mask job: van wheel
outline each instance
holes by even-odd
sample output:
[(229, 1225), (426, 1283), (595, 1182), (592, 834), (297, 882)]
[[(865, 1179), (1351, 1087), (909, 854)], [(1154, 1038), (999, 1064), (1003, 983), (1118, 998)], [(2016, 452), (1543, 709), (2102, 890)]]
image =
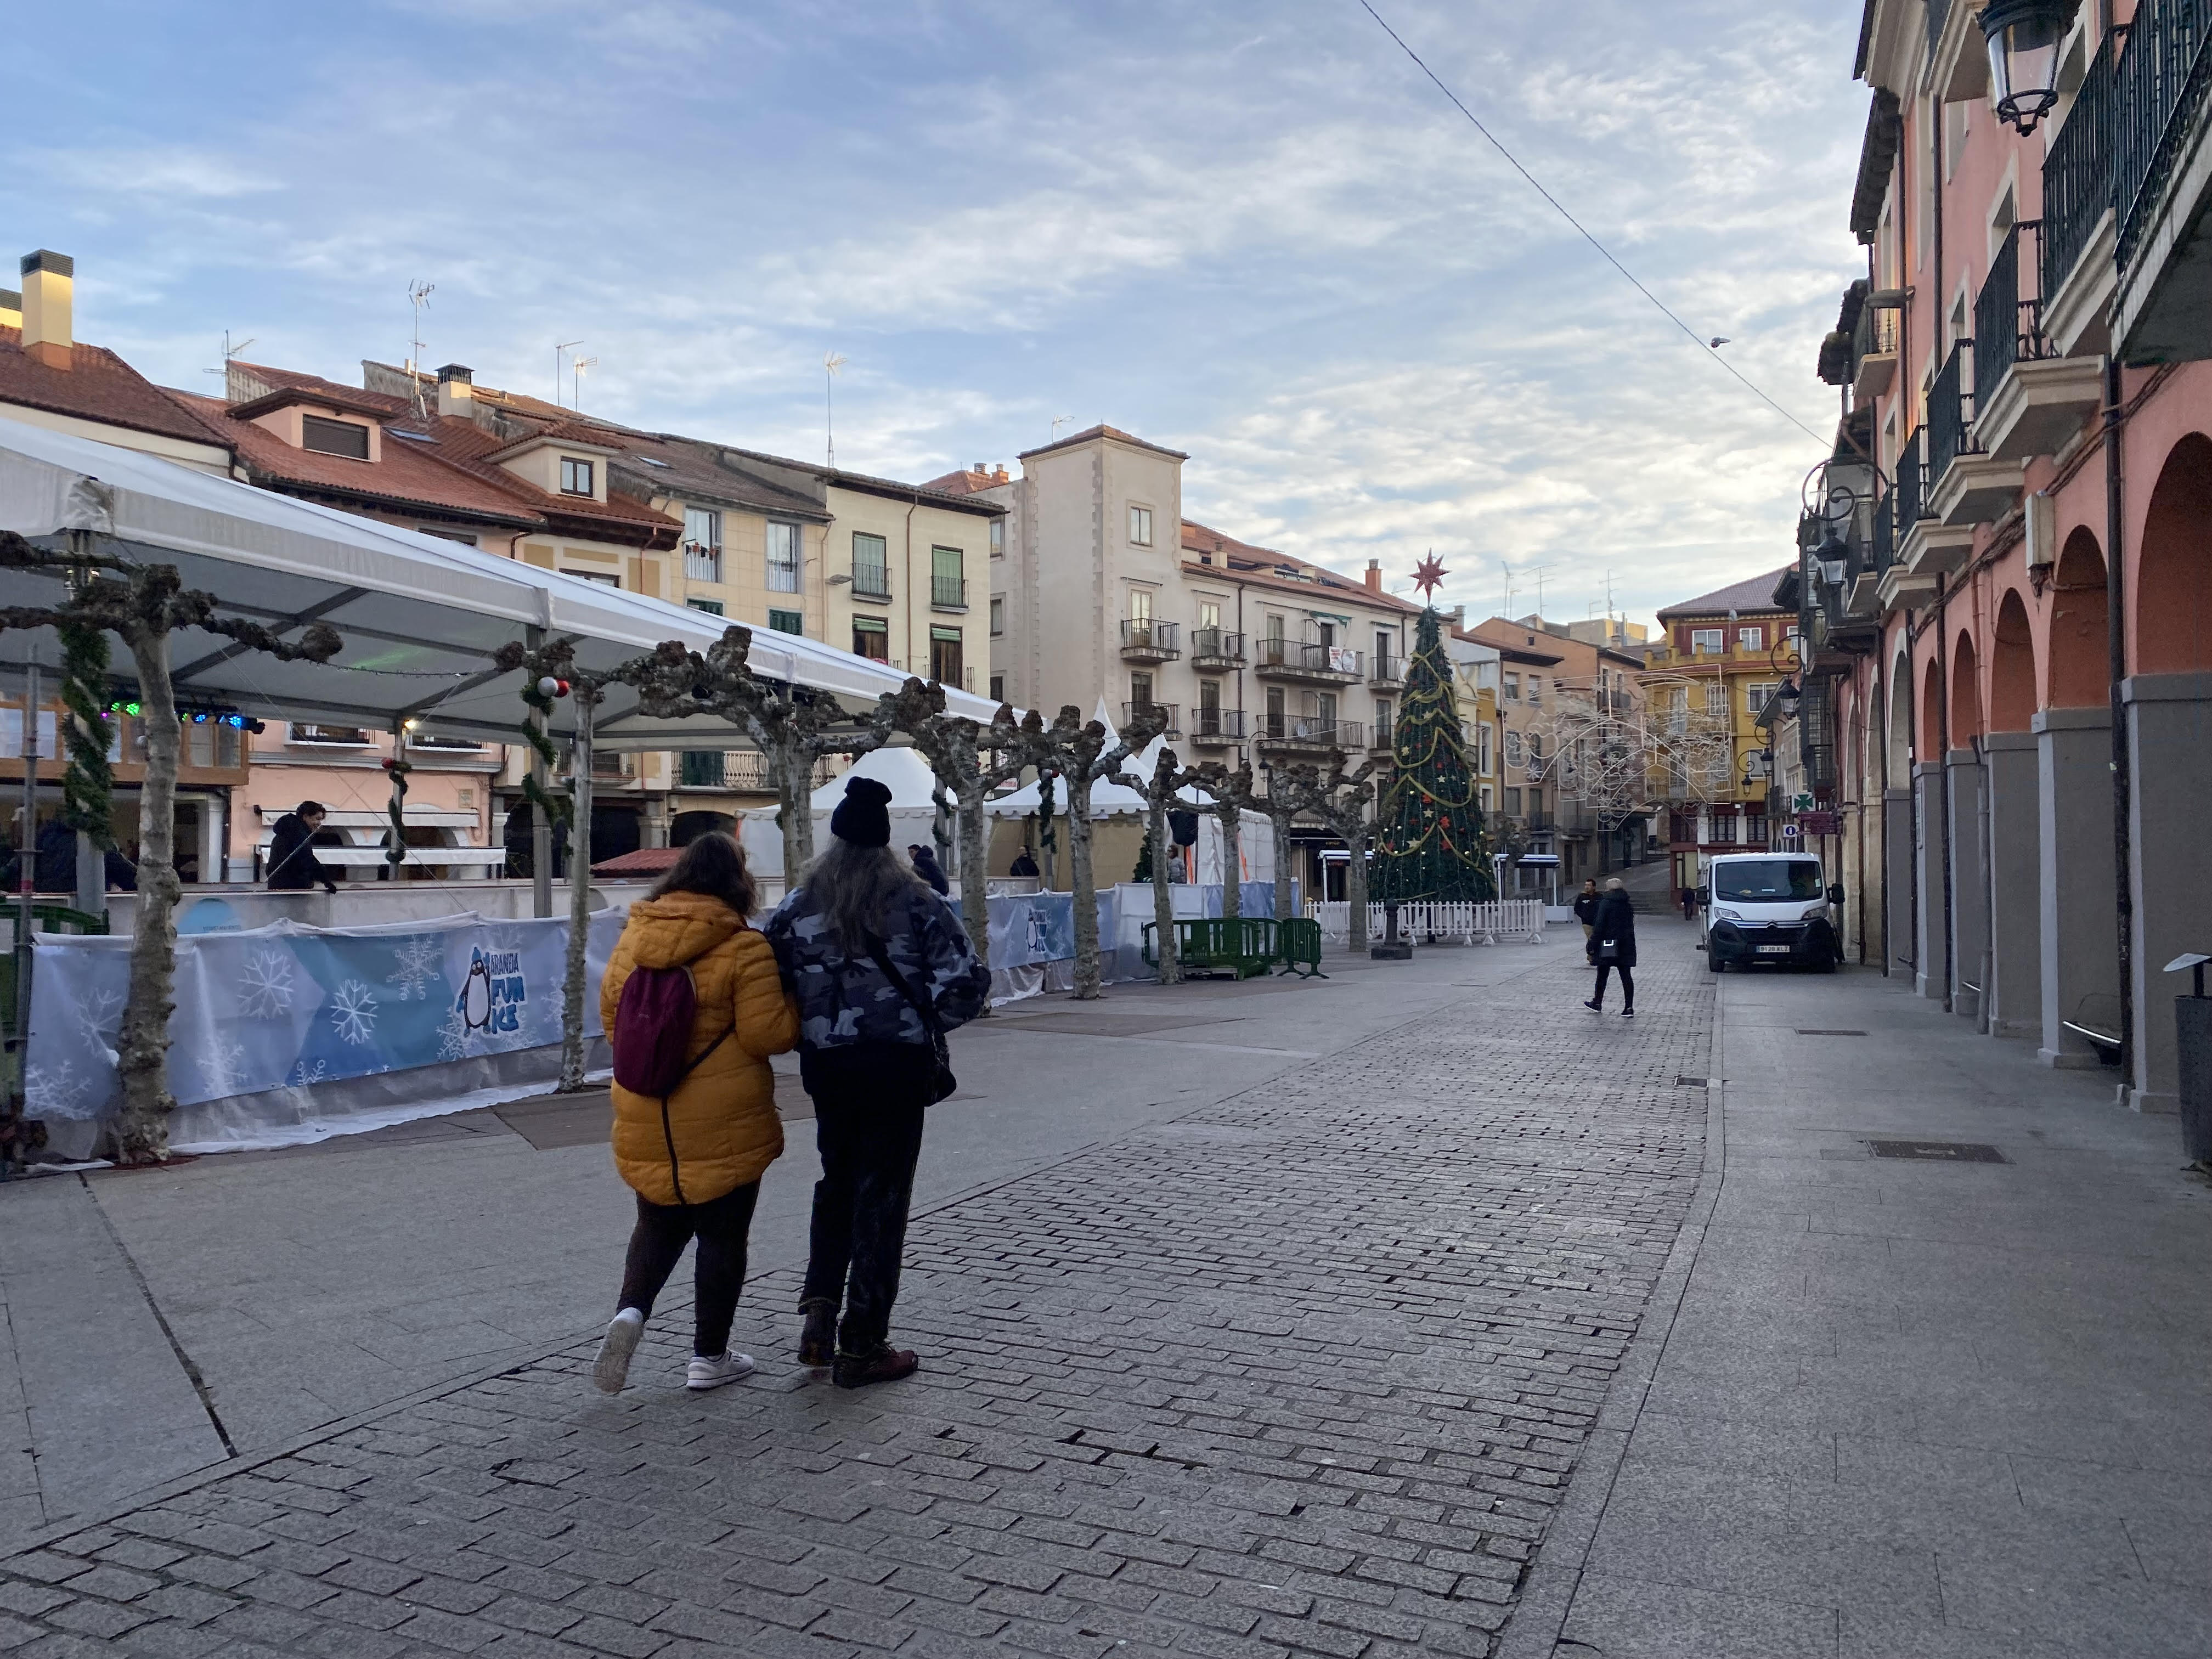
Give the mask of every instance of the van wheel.
[(1708, 955), (1708, 963), (1710, 973), (1719, 974), (1724, 971), (1725, 964), (1722, 958), (1709, 951)]

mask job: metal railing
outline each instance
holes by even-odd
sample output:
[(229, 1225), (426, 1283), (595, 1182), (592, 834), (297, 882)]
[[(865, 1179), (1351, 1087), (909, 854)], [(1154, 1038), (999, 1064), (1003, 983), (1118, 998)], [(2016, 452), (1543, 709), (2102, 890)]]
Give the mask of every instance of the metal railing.
[(1894, 465), (1895, 528), (1898, 539), (1901, 542), (1923, 514), (1924, 428), (1915, 428), (1906, 440), (1899, 454)]
[(1407, 661), (1404, 658), (1377, 651), (1371, 656), (1369, 678), (1375, 683), (1395, 683), (1403, 680)]
[(1372, 724), (1370, 743), (1370, 747), (1378, 750), (1389, 750), (1395, 747), (1395, 715), (1379, 715)]
[(2063, 125), (2055, 136), (2044, 162), (2040, 289), (2046, 300), (2059, 291), (2078, 264), (2100, 218), (2112, 205), (2112, 131), (2114, 57), (2108, 46), (2100, 45)]
[(1268, 637), (1261, 641), (1259, 665), (1263, 667), (1280, 667), (1358, 678), (1364, 672), (1364, 653), (1352, 648)]
[[(1995, 255), (1975, 303), (1974, 399), (1977, 410), (1988, 408), (2002, 380), (2017, 362), (2039, 360), (2051, 354), (2042, 330), (2042, 296), (2021, 293), (2023, 264), (2031, 278), (2040, 278), (2040, 221), (2015, 222)], [(2025, 237), (2037, 244), (2034, 252), (2024, 259), (2021, 244)]]
[(1244, 710), (1201, 705), (1193, 712), (1193, 722), (1189, 735), (1194, 740), (1243, 741), (1247, 736), (1247, 715)]
[(1244, 640), (1242, 633), (1226, 633), (1218, 627), (1202, 627), (1194, 630), (1189, 645), (1189, 653), (1193, 659), (1212, 659), (1226, 662), (1242, 662), (1244, 659)]
[(1853, 339), (1852, 371), (1855, 377), (1859, 363), (1870, 356), (1895, 356), (1899, 350), (1901, 312), (1893, 307), (1878, 308), (1869, 303), (1862, 306)]
[(690, 580), (719, 583), (722, 581), (722, 550), (720, 547), (696, 543), (686, 543), (684, 549), (684, 576)]
[(968, 584), (963, 577), (933, 574), (931, 580), (931, 603), (933, 609), (966, 610)]
[(1180, 624), (1146, 618), (1123, 619), (1120, 624), (1121, 650), (1162, 657), (1173, 657), (1180, 654)]
[(2116, 66), (2112, 129), (2113, 202), (2117, 217), (2116, 258), (2122, 270), (2131, 263), (2203, 105), (2208, 83), (2212, 82), (2212, 0), (2146, 0), (2138, 8)]
[(1928, 458), (1925, 489), (1931, 496), (1959, 455), (1974, 453), (1971, 416), (1966, 406), (1971, 394), (1965, 379), (1966, 354), (1975, 348), (1973, 340), (1956, 341), (1930, 392), (1927, 422)]
[(891, 596), (888, 563), (865, 562), (856, 559), (852, 568), (851, 577), (852, 591), (856, 597), (887, 601)]
[(1148, 701), (1139, 702), (1126, 702), (1122, 704), (1124, 726), (1128, 725), (1140, 717), (1158, 717), (1164, 720), (1163, 735), (1173, 740), (1182, 736), (1178, 706)]
[(1356, 750), (1364, 745), (1364, 723), (1339, 718), (1314, 715), (1269, 714), (1263, 721), (1261, 737), (1267, 741), (1331, 744), (1344, 750)]
[(1893, 489), (1882, 495), (1875, 510), (1869, 568), (1877, 577), (1887, 572), (1893, 561), (1895, 550), (1895, 515), (1896, 491)]

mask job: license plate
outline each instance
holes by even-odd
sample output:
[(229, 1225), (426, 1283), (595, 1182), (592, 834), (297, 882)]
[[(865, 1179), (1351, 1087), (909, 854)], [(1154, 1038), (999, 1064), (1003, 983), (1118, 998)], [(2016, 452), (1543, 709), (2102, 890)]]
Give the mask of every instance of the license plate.
[(1754, 951), (1759, 954), (1773, 954), (1784, 955), (1789, 954), (1792, 947), (1786, 944), (1758, 945)]

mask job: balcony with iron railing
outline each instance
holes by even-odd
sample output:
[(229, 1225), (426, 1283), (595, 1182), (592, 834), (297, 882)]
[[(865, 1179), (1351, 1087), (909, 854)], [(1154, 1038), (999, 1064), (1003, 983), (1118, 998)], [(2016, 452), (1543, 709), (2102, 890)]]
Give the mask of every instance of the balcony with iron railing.
[(1369, 745), (1370, 749), (1379, 751), (1391, 751), (1395, 747), (1395, 714), (1380, 715), (1372, 722)]
[(690, 541), (683, 546), (684, 574), (687, 580), (719, 584), (724, 580), (722, 548)]
[(2042, 167), (2043, 204), (2040, 288), (2046, 299), (2057, 299), (2068, 284), (2112, 205), (2112, 135), (2114, 53), (2102, 44), (2093, 54), (2083, 80), (2048, 149)]
[(1331, 684), (1349, 684), (1359, 680), (1364, 674), (1364, 654), (1355, 649), (1316, 642), (1291, 641), (1270, 636), (1261, 640), (1255, 672), (1262, 679), (1300, 680)]
[(1862, 306), (1852, 343), (1852, 392), (1856, 404), (1863, 404), (1887, 390), (1894, 374), (1901, 343), (1901, 311), (1891, 305), (1878, 307), (1870, 299)]
[(892, 597), (888, 563), (855, 559), (851, 570), (851, 588), (855, 598), (886, 602)]
[(2112, 306), (2118, 354), (2127, 361), (2190, 361), (2212, 356), (2212, 310), (2202, 297), (2212, 281), (2212, 239), (2197, 229), (2212, 193), (2212, 131), (2208, 131), (2208, 97), (2212, 97), (2212, 0), (2142, 0), (2115, 64), (2111, 131), (2118, 288)]
[(1244, 636), (1240, 633), (1228, 633), (1217, 627), (1202, 627), (1193, 630), (1189, 643), (1189, 658), (1194, 669), (1230, 670), (1243, 666), (1245, 661)]
[(1157, 718), (1164, 721), (1161, 734), (1170, 740), (1179, 740), (1182, 734), (1179, 718), (1180, 706), (1146, 700), (1126, 702), (1121, 705), (1125, 726), (1142, 719)]
[(1959, 340), (1954, 345), (1929, 392), (1927, 423), (1928, 458), (1925, 484), (1928, 500), (1932, 501), (1951, 467), (1960, 455), (1973, 453), (1970, 401), (1971, 389), (1965, 374), (1968, 355), (1975, 345), (1972, 340)]
[(2018, 362), (2039, 360), (2050, 353), (2042, 330), (2042, 301), (2039, 292), (2023, 292), (2023, 273), (2032, 290), (2040, 281), (2040, 222), (2030, 220), (2014, 223), (1993, 258), (1975, 303), (1974, 368), (1973, 393), (1975, 408), (1986, 411), (1996, 400), (2000, 386)]
[(931, 605), (933, 610), (949, 611), (964, 611), (968, 607), (968, 583), (963, 577), (933, 574), (931, 580)]
[(1261, 721), (1258, 742), (1267, 747), (1318, 752), (1335, 748), (1351, 752), (1364, 746), (1364, 726), (1362, 722), (1316, 714), (1269, 714)]
[(1406, 671), (1406, 659), (1377, 650), (1370, 659), (1369, 678), (1370, 684), (1380, 685), (1395, 685), (1403, 683)]
[[(2056, 348), (2046, 330), (2047, 307), (2039, 288), (2044, 264), (2039, 252), (2045, 226), (2030, 220), (2014, 226), (1996, 255), (1976, 301), (1974, 446), (1997, 463), (2021, 462), (2030, 456), (2057, 453), (2069, 444), (2101, 406), (2102, 368), (2094, 354), (2068, 357)], [(1993, 480), (1991, 502), (2007, 504)]]
[(1124, 661), (1166, 662), (1181, 657), (1179, 624), (1147, 618), (1126, 618), (1120, 623), (1120, 653)]
[(1247, 713), (1242, 709), (1226, 708), (1201, 704), (1193, 711), (1188, 738), (1194, 746), (1223, 747), (1243, 742), (1247, 735)]

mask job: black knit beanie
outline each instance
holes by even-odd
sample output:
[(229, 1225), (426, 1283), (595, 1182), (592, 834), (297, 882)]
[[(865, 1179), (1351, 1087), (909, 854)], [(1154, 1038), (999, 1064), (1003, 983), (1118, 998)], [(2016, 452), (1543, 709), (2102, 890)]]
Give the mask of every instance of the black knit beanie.
[(890, 788), (875, 779), (857, 776), (848, 781), (844, 799), (833, 811), (830, 825), (832, 834), (853, 845), (866, 848), (888, 846), (891, 835), (888, 805), (893, 796)]

